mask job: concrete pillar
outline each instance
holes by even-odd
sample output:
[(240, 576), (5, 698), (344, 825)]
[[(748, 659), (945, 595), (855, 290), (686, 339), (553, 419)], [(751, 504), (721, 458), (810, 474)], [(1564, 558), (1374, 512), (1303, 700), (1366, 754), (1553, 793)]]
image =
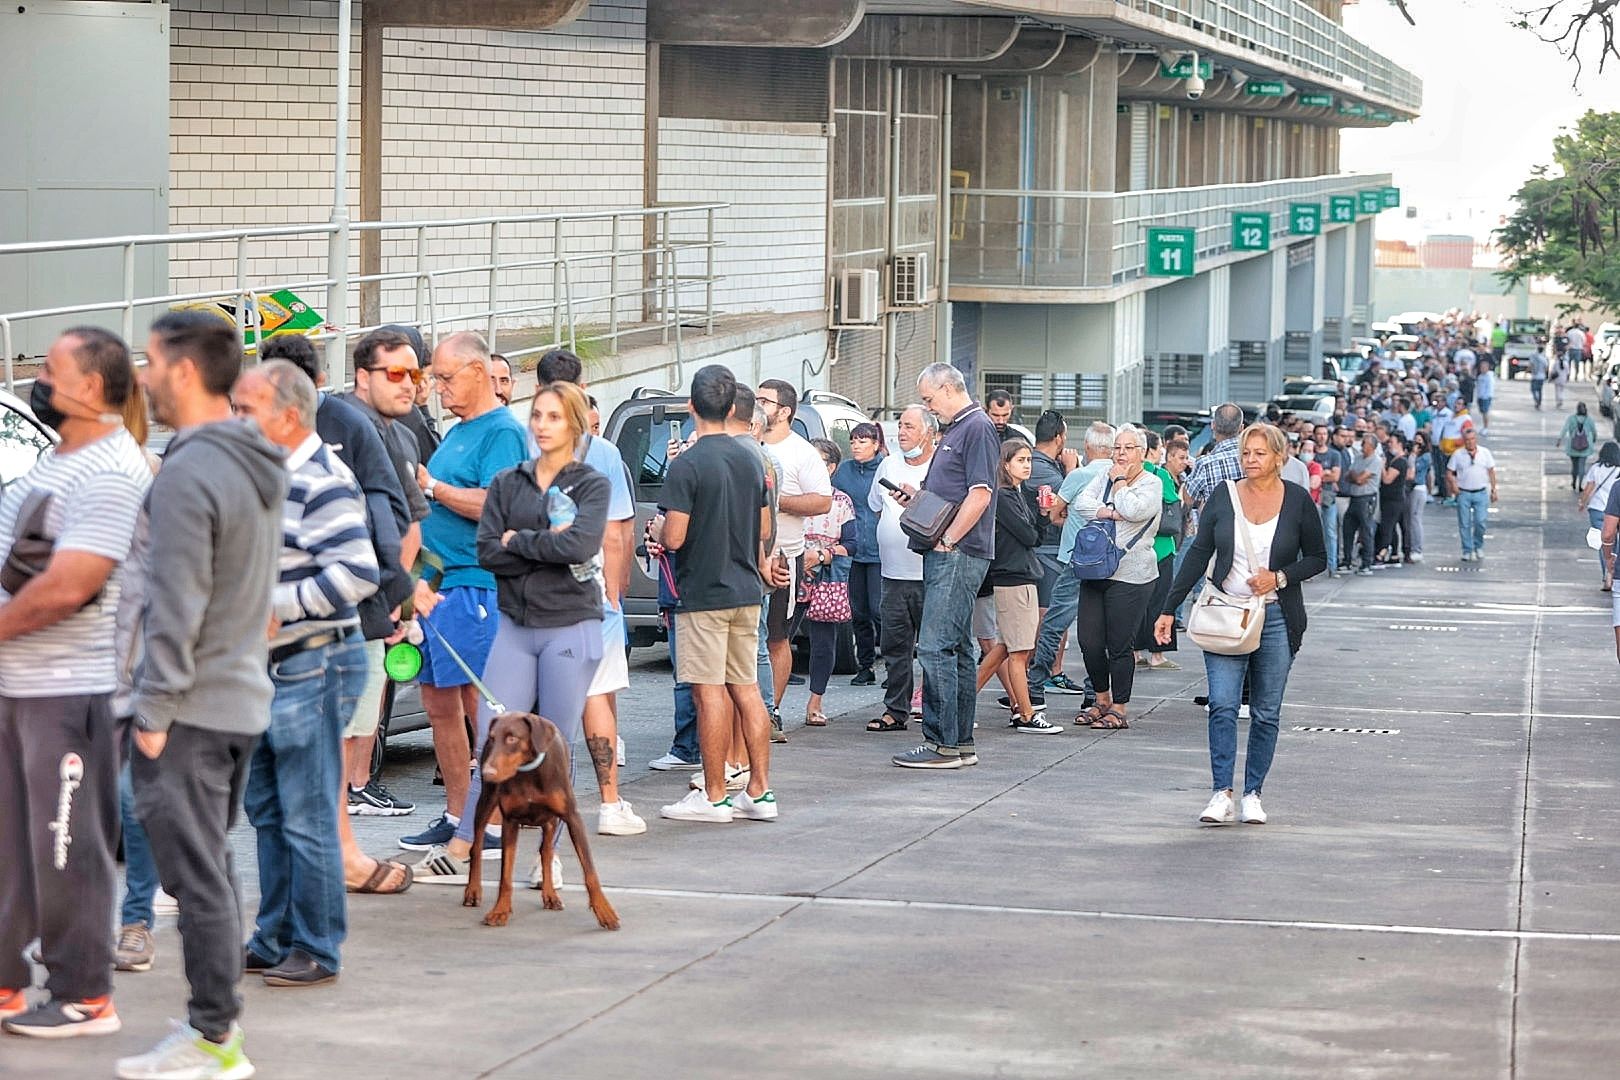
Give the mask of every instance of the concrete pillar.
[(1285, 306), (1287, 259), (1286, 250), (1278, 249), (1263, 255), (1233, 263), (1228, 268), (1228, 352), (1222, 375), (1225, 382), (1211, 400), (1235, 399), (1253, 402), (1269, 396), (1268, 387), (1275, 386), (1280, 378), (1286, 317)]
[(1375, 219), (1369, 217), (1357, 222), (1348, 232), (1353, 232), (1356, 240), (1351, 256), (1351, 318), (1352, 336), (1364, 336), (1370, 333), (1370, 325), (1374, 320), (1374, 269), (1376, 249), (1375, 236)]
[(1148, 190), (1150, 184), (1150, 163), (1149, 159), (1150, 133), (1155, 107), (1151, 102), (1130, 102), (1129, 155), (1129, 191)]
[(1325, 237), (1318, 236), (1289, 246), (1283, 253), (1286, 263), (1284, 287), (1285, 293), (1285, 351), (1275, 369), (1268, 363), (1267, 388), (1278, 385), (1284, 373), (1317, 371), (1316, 361), (1322, 348), (1322, 318), (1324, 307), (1326, 252)]
[[(1343, 348), (1351, 334), (1350, 330), (1356, 244), (1354, 229), (1337, 229), (1324, 236), (1324, 348)], [(1330, 333), (1327, 324), (1332, 324), (1336, 329)]]
[(1144, 408), (1194, 410), (1219, 401), (1225, 392), (1228, 343), (1230, 275), (1227, 267), (1223, 267), (1154, 289), (1145, 294), (1143, 355), (1147, 360), (1142, 374), (1141, 397)]

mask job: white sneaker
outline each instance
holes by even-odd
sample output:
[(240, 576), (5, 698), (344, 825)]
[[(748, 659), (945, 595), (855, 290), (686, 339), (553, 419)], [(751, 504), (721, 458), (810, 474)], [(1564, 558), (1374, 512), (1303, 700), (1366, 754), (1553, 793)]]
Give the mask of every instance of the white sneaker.
[[(726, 789), (729, 793), (745, 789), (749, 782), (751, 774), (750, 768), (745, 765), (735, 765), (728, 762), (725, 767), (725, 777)], [(705, 790), (705, 782), (701, 771), (695, 773), (689, 782), (689, 787), (693, 790)]]
[(1423, 562), (1423, 554), (1420, 552), (1414, 552), (1411, 556), (1413, 562), (1418, 563)]
[(626, 752), (624, 740), (620, 737), (616, 737), (616, 766), (623, 768), (626, 764)]
[(1212, 824), (1221, 824), (1232, 823), (1236, 818), (1235, 806), (1232, 797), (1225, 791), (1217, 791), (1212, 796), (1199, 818), (1200, 822)]
[(1241, 703), (1239, 707), (1237, 715), (1238, 719), (1251, 719), (1250, 706), (1246, 703)]
[(702, 822), (727, 823), (733, 821), (735, 810), (734, 804), (730, 796), (717, 803), (710, 803), (705, 792), (693, 790), (679, 801), (662, 807), (660, 813), (663, 818)]
[(622, 799), (614, 804), (603, 803), (599, 809), (597, 833), (605, 835), (623, 836), (638, 835), (646, 832), (647, 827), (645, 821), (633, 813), (632, 804)]
[(450, 854), (446, 845), (435, 845), (424, 853), (423, 858), (411, 867), (413, 881), (418, 884), (467, 885), (469, 878), (470, 860), (458, 858)]
[(255, 1068), (243, 1051), (243, 1036), (239, 1025), (232, 1023), (226, 1044), (213, 1044), (187, 1024), (171, 1020), (171, 1033), (147, 1053), (116, 1060), (115, 1075), (123, 1080), (245, 1080), (254, 1075)]
[(681, 759), (671, 752), (659, 758), (649, 762), (649, 768), (656, 771), (697, 770), (702, 767), (700, 762), (691, 762)]
[(1259, 794), (1251, 792), (1243, 795), (1241, 801), (1239, 817), (1243, 823), (1252, 824), (1266, 824), (1267, 816), (1263, 808)]
[(746, 819), (760, 821), (775, 821), (778, 816), (778, 806), (773, 790), (767, 789), (759, 798), (751, 798), (744, 790), (731, 797), (735, 814)]
[[(542, 886), (542, 871), (538, 857), (529, 877), (529, 887), (534, 890), (540, 890)], [(562, 887), (562, 864), (559, 856), (554, 855), (552, 859), (552, 870), (554, 886), (558, 888)]]
[(179, 908), (178, 900), (160, 888), (154, 893), (153, 906), (154, 915), (163, 915), (178, 914)]

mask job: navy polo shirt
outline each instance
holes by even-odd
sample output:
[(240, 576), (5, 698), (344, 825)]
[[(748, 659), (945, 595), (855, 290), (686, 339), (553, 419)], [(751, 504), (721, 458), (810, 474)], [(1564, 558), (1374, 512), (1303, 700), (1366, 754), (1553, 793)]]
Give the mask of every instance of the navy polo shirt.
[[(960, 504), (972, 488), (983, 487), (993, 494), (996, 488), (1001, 442), (994, 425), (976, 402), (963, 410), (944, 431), (922, 487), (950, 502)], [(994, 558), (994, 514), (992, 505), (987, 507), (970, 530), (957, 538), (956, 548), (965, 554), (988, 560)], [(948, 534), (955, 536), (957, 528), (953, 525)]]

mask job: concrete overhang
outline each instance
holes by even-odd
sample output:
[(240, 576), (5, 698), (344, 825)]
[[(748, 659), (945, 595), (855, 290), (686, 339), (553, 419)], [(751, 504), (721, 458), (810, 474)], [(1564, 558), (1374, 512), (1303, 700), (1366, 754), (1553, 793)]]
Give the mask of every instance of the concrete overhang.
[(826, 47), (845, 40), (861, 23), (866, 10), (865, 0), (751, 0), (725, 0), (724, 4), (707, 0), (648, 0), (646, 23), (648, 41), (659, 44), (749, 47)]
[[(981, 16), (988, 15), (1021, 16), (1115, 42), (1126, 48), (1134, 45), (1150, 49), (1196, 51), (1222, 66), (1240, 69), (1253, 76), (1286, 78), (1301, 92), (1321, 92), (1351, 99), (1392, 114), (1392, 119), (1410, 119), (1418, 114), (1415, 109), (1344, 80), (1336, 80), (1293, 63), (1255, 53), (1208, 33), (1108, 0), (867, 0), (867, 10), (873, 14)], [(1320, 115), (1338, 126), (1373, 126), (1391, 122), (1342, 114), (1327, 108)]]
[(579, 17), (589, 7), (589, 0), (387, 0), (387, 2), (367, 2), (363, 4), (363, 23), (387, 27), (503, 29), (508, 30), (550, 30), (566, 25)]

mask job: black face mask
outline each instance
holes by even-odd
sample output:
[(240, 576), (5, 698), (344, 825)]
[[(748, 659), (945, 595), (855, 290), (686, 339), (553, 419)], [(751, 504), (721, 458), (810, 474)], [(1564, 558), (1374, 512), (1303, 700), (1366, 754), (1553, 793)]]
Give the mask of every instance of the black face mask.
[(37, 419), (54, 430), (59, 430), (68, 417), (66, 414), (52, 404), (53, 389), (50, 385), (36, 379), (31, 389), (29, 405), (31, 410)]

